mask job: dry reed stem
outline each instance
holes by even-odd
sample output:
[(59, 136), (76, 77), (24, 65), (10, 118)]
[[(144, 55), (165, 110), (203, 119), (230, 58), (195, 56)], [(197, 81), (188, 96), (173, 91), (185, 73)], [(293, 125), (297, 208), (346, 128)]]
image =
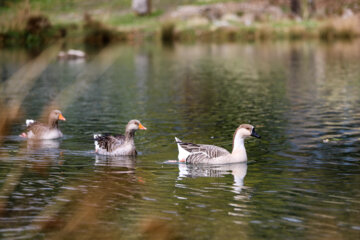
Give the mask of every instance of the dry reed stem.
[[(40, 75), (47, 67), (52, 60), (55, 59), (60, 49), (61, 43), (58, 43), (49, 48), (44, 51), (37, 57), (33, 60), (29, 62), (9, 78), (0, 88), (2, 98), (0, 103), (2, 106), (2, 117), (0, 120), (0, 133), (5, 132), (8, 128), (9, 123), (18, 117), (20, 110), (21, 105), (30, 90)], [(3, 139), (0, 135), (0, 141)]]
[[(114, 62), (119, 55), (120, 46), (109, 46), (102, 50), (85, 68), (78, 76), (76, 80), (70, 85), (59, 93), (49, 105), (44, 107), (43, 116), (53, 109), (58, 108), (63, 111), (73, 102), (86, 91), (93, 81), (96, 81)], [(50, 238), (53, 239), (61, 239), (68, 238), (81, 229), (86, 225), (96, 224), (98, 220), (99, 215), (101, 215), (101, 210), (96, 206), (100, 206), (108, 197), (112, 191), (104, 191), (105, 186), (109, 186), (109, 182), (103, 179), (101, 183), (104, 187), (97, 188), (94, 192), (85, 196), (81, 203), (78, 203), (71, 218), (62, 223), (60, 220), (60, 230)], [(39, 229), (39, 231), (46, 231), (47, 226), (51, 226), (51, 222), (55, 222), (55, 226), (58, 213), (65, 210), (67, 204), (66, 202), (56, 201), (56, 202), (48, 205), (36, 218), (32, 224), (35, 229)], [(78, 193), (73, 191), (66, 191), (54, 197), (54, 199), (75, 199)], [(93, 237), (98, 235), (104, 237), (101, 233), (89, 231), (89, 233), (81, 236), (76, 235), (82, 239), (93, 239)], [(114, 235), (118, 235), (118, 231), (113, 233), (109, 233), (107, 239), (112, 239)], [(41, 219), (48, 219), (48, 221), (40, 223), (36, 223)], [(112, 183), (109, 188), (115, 188)]]
[(0, 196), (2, 197), (0, 200), (0, 216), (4, 213), (7, 203), (9, 197), (14, 190), (15, 188), (18, 184), (22, 175), (23, 171), (24, 171), (25, 163), (24, 161), (21, 161), (21, 165), (17, 164), (16, 167), (13, 167), (8, 174), (0, 191)]
[[(5, 82), (0, 88), (2, 99), (0, 99), (0, 104), (1, 108), (0, 112), (2, 117), (0, 119), (0, 144), (2, 143), (3, 137), (8, 130), (13, 121), (18, 117), (21, 105), (28, 93), (38, 77), (55, 57), (60, 48), (60, 43), (47, 49), (36, 58), (28, 63), (24, 66), (7, 80)], [(0, 200), (0, 214), (4, 211), (8, 199), (11, 194), (20, 181), (25, 165), (26, 161), (21, 161), (20, 164), (16, 164), (10, 171), (0, 191), (0, 196), (4, 197)], [(20, 147), (24, 149), (24, 146)]]
[[(106, 239), (118, 239), (121, 234), (121, 229), (116, 228), (105, 232), (106, 227), (99, 225), (101, 218), (108, 209), (100, 207), (111, 197), (114, 192), (120, 193), (127, 190), (133, 192), (133, 189), (128, 189), (122, 185), (108, 179), (99, 179), (97, 187), (91, 189), (91, 192), (84, 194), (78, 191), (66, 190), (54, 197), (54, 201), (45, 207), (32, 222), (31, 229), (37, 229), (32, 233), (35, 235), (52, 229), (49, 239), (71, 239), (76, 236), (77, 239), (93, 239), (97, 238)], [(5, 98), (7, 103), (12, 105), (10, 116), (16, 115), (20, 110), (21, 104), (35, 82), (36, 78), (43, 72), (56, 55), (60, 46), (54, 46), (43, 52), (38, 58), (27, 64), (9, 79), (2, 90), (6, 94)], [(48, 109), (52, 109), (56, 106), (64, 110), (83, 93), (87, 90), (90, 83), (98, 79), (113, 63), (117, 58), (120, 48), (118, 47), (109, 46), (101, 51), (99, 55), (80, 73), (74, 83), (67, 87), (57, 95), (50, 105), (45, 107), (42, 114), (46, 113)], [(23, 161), (21, 167), (17, 166), (13, 168), (0, 194), (3, 196), (9, 196), (21, 180), (21, 176), (25, 167), (26, 161)], [(166, 236), (161, 239), (174, 239), (169, 237), (169, 227), (160, 225), (159, 229), (164, 229), (165, 235), (158, 235), (157, 230), (154, 236)], [(71, 203), (71, 208), (69, 212), (69, 202), (60, 199), (68, 199)], [(7, 202), (3, 201), (0, 206), (6, 206)], [(62, 215), (64, 212), (70, 213), (70, 216)], [(86, 234), (82, 234), (85, 229)]]
[[(114, 192), (123, 192), (124, 185), (118, 185), (113, 179), (105, 177), (106, 178), (101, 177), (100, 179), (97, 179), (98, 185), (96, 186), (92, 186), (87, 194), (78, 191), (66, 190), (56, 196), (54, 199), (66, 199), (70, 202), (56, 200), (51, 204), (50, 204), (33, 220), (32, 229), (38, 229), (39, 232), (45, 232), (52, 229), (52, 233), (46, 238), (55, 240), (60, 239), (70, 239), (74, 238), (79, 239), (117, 239), (121, 234), (120, 228), (112, 229), (110, 231), (104, 232), (105, 226), (100, 225), (101, 219), (108, 208), (102, 206), (111, 198), (111, 197)], [(71, 202), (71, 206), (67, 205)], [(86, 234), (82, 232), (86, 230)], [(66, 216), (68, 214), (71, 216)]]

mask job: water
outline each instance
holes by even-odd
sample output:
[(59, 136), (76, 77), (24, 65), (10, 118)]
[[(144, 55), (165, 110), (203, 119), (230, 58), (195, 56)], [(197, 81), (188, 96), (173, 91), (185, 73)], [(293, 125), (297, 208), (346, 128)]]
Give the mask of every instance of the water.
[[(92, 52), (86, 61), (53, 61), (31, 86), (22, 104), (22, 116), (13, 125), (0, 148), (0, 198), (3, 207), (0, 216), (0, 235), (2, 239), (20, 239), (27, 238), (46, 239), (67, 238), (138, 239), (145, 234), (157, 234), (151, 231), (158, 225), (162, 236), (193, 239), (358, 239), (360, 235), (360, 156), (359, 152), (360, 128), (360, 46), (359, 42), (325, 44), (316, 42), (276, 43), (251, 44), (203, 44), (167, 46), (115, 46), (102, 52)], [(246, 146), (249, 160), (248, 164), (237, 164), (213, 166), (194, 166), (172, 163), (177, 157), (177, 149), (174, 140), (175, 135), (185, 141), (218, 145), (231, 150), (233, 132), (241, 122), (254, 124), (262, 139), (247, 139)], [(136, 159), (95, 156), (91, 134), (101, 132), (122, 132), (126, 123), (133, 118), (139, 119), (149, 130), (137, 132), (136, 143), (139, 154)], [(17, 136), (23, 130), (25, 118), (38, 118), (49, 103), (55, 99), (68, 121), (60, 124), (65, 138), (37, 144), (28, 143)], [(33, 57), (20, 50), (2, 50), (0, 54), (1, 78), (2, 83)]]

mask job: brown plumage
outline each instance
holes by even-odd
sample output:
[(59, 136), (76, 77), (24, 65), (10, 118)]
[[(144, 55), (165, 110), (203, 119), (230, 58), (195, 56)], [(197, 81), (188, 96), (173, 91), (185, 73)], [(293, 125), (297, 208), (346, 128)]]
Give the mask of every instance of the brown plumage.
[(62, 137), (63, 135), (58, 126), (58, 122), (59, 120), (63, 121), (67, 121), (59, 110), (54, 110), (50, 112), (48, 119), (48, 123), (45, 123), (37, 122), (33, 120), (26, 120), (27, 130), (20, 135), (21, 136), (30, 139), (54, 139)]

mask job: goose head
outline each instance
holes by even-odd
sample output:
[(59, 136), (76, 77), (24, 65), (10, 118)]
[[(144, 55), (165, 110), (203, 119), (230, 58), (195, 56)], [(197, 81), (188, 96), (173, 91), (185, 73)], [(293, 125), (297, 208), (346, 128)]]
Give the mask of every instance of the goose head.
[(247, 138), (251, 136), (258, 138), (262, 138), (255, 132), (255, 127), (249, 124), (241, 124), (236, 130), (234, 136), (234, 143), (242, 140), (242, 141)]
[(249, 124), (241, 124), (237, 129), (235, 132), (234, 138), (239, 138), (246, 139), (248, 137), (252, 136), (257, 138), (261, 138), (255, 131), (255, 127)]
[(135, 132), (135, 131), (140, 129), (141, 130), (146, 130), (147, 128), (142, 125), (139, 120), (130, 120), (127, 125), (126, 128), (126, 132)]
[(244, 146), (244, 140), (249, 137), (252, 136), (257, 138), (261, 138), (255, 131), (255, 127), (249, 124), (241, 124), (236, 130), (234, 134), (233, 143), (233, 153), (238, 151), (239, 149), (243, 149), (240, 151), (244, 151), (245, 156), (246, 154)]
[(62, 115), (61, 111), (58, 110), (54, 110), (50, 112), (49, 117), (49, 124), (51, 125), (59, 120), (64, 121), (66, 121), (65, 117)]

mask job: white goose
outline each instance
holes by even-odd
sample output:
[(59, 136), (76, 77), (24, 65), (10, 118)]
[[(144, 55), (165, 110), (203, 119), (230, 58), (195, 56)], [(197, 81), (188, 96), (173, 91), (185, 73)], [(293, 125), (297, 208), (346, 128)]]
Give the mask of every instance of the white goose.
[(233, 149), (231, 153), (225, 149), (217, 146), (200, 144), (186, 143), (175, 137), (178, 147), (179, 152), (178, 157), (180, 162), (192, 163), (221, 164), (228, 163), (232, 163), (247, 162), (247, 156), (244, 141), (247, 137), (254, 136), (252, 137), (261, 138), (255, 131), (254, 125), (246, 124), (241, 124), (236, 130), (234, 134), (233, 143)]

